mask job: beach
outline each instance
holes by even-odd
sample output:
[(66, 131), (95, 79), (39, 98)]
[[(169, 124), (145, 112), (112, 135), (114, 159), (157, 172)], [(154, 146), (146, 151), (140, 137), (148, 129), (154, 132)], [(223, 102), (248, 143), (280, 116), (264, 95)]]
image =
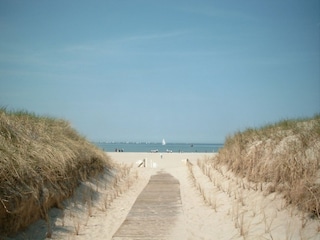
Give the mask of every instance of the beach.
[(115, 161), (119, 163), (134, 164), (140, 160), (146, 159), (150, 169), (151, 167), (151, 163), (155, 163), (153, 171), (156, 171), (160, 169), (164, 169), (168, 171), (175, 170), (183, 168), (183, 164), (186, 159), (192, 162), (196, 162), (199, 159), (209, 158), (214, 156), (217, 153), (176, 153), (158, 152), (154, 153), (148, 152), (108, 152), (107, 154)]
[[(65, 210), (54, 209), (50, 210), (51, 223), (53, 230), (52, 239), (141, 239), (132, 237), (117, 237), (117, 232), (125, 221), (140, 194), (146, 187), (150, 179), (160, 173), (168, 174), (179, 183), (180, 196), (179, 201), (179, 209), (174, 217), (170, 219), (170, 226), (163, 235), (151, 238), (153, 239), (299, 239), (320, 239), (318, 221), (305, 220), (302, 213), (293, 206), (287, 206), (281, 195), (276, 193), (266, 194), (264, 190), (267, 186), (252, 185), (241, 178), (235, 177), (233, 173), (223, 169), (210, 170), (210, 177), (199, 167), (198, 160), (202, 162), (209, 161), (218, 153), (143, 153), (111, 152), (106, 154), (115, 162), (130, 169), (129, 174), (124, 178), (118, 180), (119, 187), (106, 186), (107, 178), (103, 177), (97, 180), (82, 184), (91, 188), (94, 193), (90, 201), (83, 201), (83, 194), (76, 196), (67, 202)], [(23, 239), (27, 236), (33, 239), (43, 239), (46, 229), (45, 221), (41, 220), (31, 226), (23, 233), (12, 239)], [(152, 235), (153, 228), (159, 227), (151, 222), (147, 225)], [(117, 193), (112, 193), (112, 200), (105, 194), (110, 194), (110, 189)], [(141, 225), (139, 229), (143, 229), (147, 226)], [(143, 239), (151, 239), (146, 235)]]
[[(107, 153), (111, 158), (119, 163), (132, 164), (135, 169), (143, 160), (146, 160), (146, 167), (138, 169), (144, 180), (136, 185), (141, 185), (137, 188), (142, 191), (150, 177), (158, 172), (165, 172), (170, 174), (179, 181), (180, 185), (181, 203), (182, 201), (183, 214), (177, 217), (175, 225), (177, 227), (173, 227), (171, 235), (168, 239), (177, 239), (177, 237), (181, 239), (212, 239), (212, 236), (220, 237), (219, 236), (218, 232), (226, 238), (215, 238), (218, 239), (230, 239), (230, 234), (236, 234), (236, 231), (232, 231), (226, 234), (223, 229), (212, 227), (216, 224), (213, 217), (213, 209), (204, 203), (201, 196), (190, 180), (186, 163), (188, 161), (196, 165), (197, 160), (211, 158), (217, 153)], [(128, 206), (134, 203), (133, 199), (129, 199), (133, 196), (126, 196), (124, 195), (122, 199), (123, 203), (119, 203), (123, 206), (128, 202)], [(115, 225), (120, 226), (124, 220), (119, 220)], [(115, 228), (110, 231), (115, 232), (119, 228)], [(123, 211), (129, 212), (130, 209), (127, 208)]]

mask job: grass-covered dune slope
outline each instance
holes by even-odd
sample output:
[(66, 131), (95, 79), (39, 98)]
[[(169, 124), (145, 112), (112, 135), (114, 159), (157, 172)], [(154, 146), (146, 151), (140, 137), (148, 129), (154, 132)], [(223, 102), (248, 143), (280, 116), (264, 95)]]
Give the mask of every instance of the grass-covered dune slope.
[(0, 109), (0, 233), (5, 234), (9, 234), (14, 233), (40, 218), (46, 219), (48, 209), (54, 206), (59, 206), (62, 201), (72, 195), (79, 182), (96, 175), (101, 172), (106, 168), (112, 168), (112, 163), (104, 153), (91, 144), (83, 137), (78, 134), (66, 121), (47, 117), (41, 117), (25, 112), (10, 112), (4, 109)]
[(319, 217), (320, 215), (320, 114), (310, 119), (286, 120), (258, 129), (248, 129), (245, 131), (236, 133), (233, 136), (227, 137), (224, 148), (220, 150), (216, 160), (218, 164), (227, 165), (229, 169), (242, 177), (246, 177), (250, 181), (258, 183), (264, 182), (268, 184), (268, 191), (271, 192), (277, 191), (282, 193), (288, 204), (294, 204), (304, 211), (311, 212)]

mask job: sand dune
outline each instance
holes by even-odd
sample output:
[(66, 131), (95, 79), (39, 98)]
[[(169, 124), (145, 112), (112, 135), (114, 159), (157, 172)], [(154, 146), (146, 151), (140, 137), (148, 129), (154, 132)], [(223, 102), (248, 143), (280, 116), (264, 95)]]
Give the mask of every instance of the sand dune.
[[(206, 175), (196, 162), (200, 161), (204, 170), (205, 159), (212, 158), (215, 154), (193, 153), (107, 153), (113, 160), (126, 166), (132, 166), (130, 171), (123, 170), (121, 179), (117, 179), (117, 185), (112, 182), (110, 173), (98, 179), (83, 183), (82, 189), (86, 189), (87, 195), (82, 191), (72, 199), (65, 203), (65, 210), (51, 209), (51, 224), (53, 228), (52, 239), (111, 239), (125, 220), (136, 199), (148, 183), (150, 177), (161, 171), (168, 173), (180, 182), (180, 195), (182, 208), (163, 239), (187, 239), (320, 239), (320, 224), (318, 220), (312, 220), (293, 207), (286, 205), (281, 195), (274, 193), (266, 195), (263, 190), (267, 186), (251, 184), (242, 179), (236, 177), (225, 169), (213, 169)], [(39, 221), (23, 233), (15, 237), (15, 239), (43, 239), (46, 231), (46, 225), (44, 221)], [(138, 163), (145, 159), (146, 163), (146, 168), (138, 168)]]

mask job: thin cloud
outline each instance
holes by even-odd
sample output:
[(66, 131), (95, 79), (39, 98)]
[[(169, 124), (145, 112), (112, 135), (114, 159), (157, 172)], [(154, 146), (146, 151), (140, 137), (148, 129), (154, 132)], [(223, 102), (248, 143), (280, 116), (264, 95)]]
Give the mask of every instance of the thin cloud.
[(60, 51), (69, 54), (77, 54), (81, 53), (97, 55), (112, 55), (116, 54), (116, 55), (124, 53), (129, 55), (131, 51), (127, 49), (124, 51), (125, 45), (130, 46), (130, 43), (141, 42), (147, 42), (160, 40), (167, 39), (182, 37), (191, 33), (191, 30), (178, 30), (176, 31), (144, 34), (119, 37), (91, 42), (83, 43), (79, 43), (71, 45), (66, 46), (60, 49)]

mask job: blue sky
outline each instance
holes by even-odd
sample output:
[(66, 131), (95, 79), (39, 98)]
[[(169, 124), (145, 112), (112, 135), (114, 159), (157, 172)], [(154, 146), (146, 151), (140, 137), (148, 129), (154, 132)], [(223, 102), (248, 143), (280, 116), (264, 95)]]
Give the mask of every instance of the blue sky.
[(161, 141), (163, 137), (168, 142), (223, 142), (226, 136), (249, 127), (256, 127), (287, 118), (310, 117), (320, 112), (320, 6), (319, 0), (283, 0), (259, 1), (255, 0), (231, 1), (152, 0), (58, 1), (33, 1), (1, 0), (0, 8), (0, 106), (18, 110), (22, 109), (41, 114), (66, 119), (83, 135), (94, 141)]

